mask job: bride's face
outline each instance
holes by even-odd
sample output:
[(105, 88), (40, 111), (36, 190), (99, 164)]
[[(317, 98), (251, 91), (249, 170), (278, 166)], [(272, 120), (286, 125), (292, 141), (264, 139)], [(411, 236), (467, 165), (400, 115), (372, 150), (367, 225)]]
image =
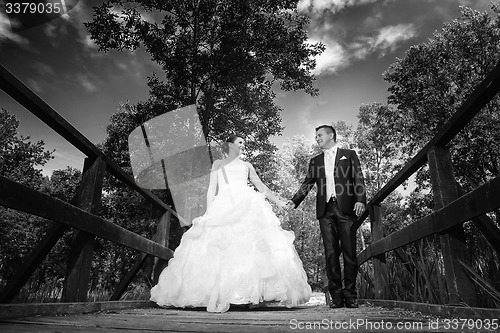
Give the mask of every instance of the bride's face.
[(245, 143), (243, 138), (238, 137), (232, 144), (231, 147), (236, 150), (237, 150), (238, 153), (242, 153), (243, 152), (245, 147)]

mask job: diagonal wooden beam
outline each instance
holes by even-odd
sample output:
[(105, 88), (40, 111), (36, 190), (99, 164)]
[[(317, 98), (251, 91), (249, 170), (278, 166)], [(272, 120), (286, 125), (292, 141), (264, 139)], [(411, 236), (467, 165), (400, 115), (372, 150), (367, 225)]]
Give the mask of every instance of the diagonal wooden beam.
[[(494, 221), (490, 219), (487, 215), (482, 215), (472, 219), (472, 221), (474, 224), (486, 239), (493, 248), (500, 254), (500, 229), (496, 225)], [(457, 187), (461, 197), (465, 192), (462, 186), (457, 182)]]
[(500, 254), (500, 231), (493, 221), (487, 215), (482, 215), (472, 219), (472, 221), (476, 227), (480, 230), (482, 234), (493, 248)]
[(56, 223), (52, 223), (44, 236), (23, 263), (21, 268), (19, 270), (4, 288), (0, 296), (0, 303), (8, 303), (12, 301), (30, 277), (40, 265), (53, 247), (68, 228), (66, 225)]
[(395, 249), (436, 233), (441, 232), (454, 226), (473, 219), (486, 213), (500, 208), (500, 177), (497, 177), (482, 185), (454, 201), (448, 205), (417, 221), (401, 229), (378, 241), (372, 243), (358, 255), (358, 264), (360, 265), (370, 258)]
[[(120, 283), (111, 297), (110, 301), (119, 300), (139, 271), (144, 264), (151, 256), (141, 253), (136, 259), (132, 267)], [(157, 230), (152, 239), (156, 242), (168, 248), (169, 242), (169, 234), (171, 219), (171, 214), (167, 211), (159, 218), (159, 222), (157, 224)], [(158, 283), (158, 278), (162, 271), (167, 265), (167, 261), (165, 260), (153, 258), (156, 260), (153, 271), (153, 285)]]
[(149, 255), (145, 253), (140, 253), (136, 259), (134, 263), (126, 275), (120, 282), (120, 283), (111, 297), (109, 301), (118, 301), (126, 290), (129, 285), (142, 267), (148, 259)]
[(36, 215), (92, 234), (139, 251), (144, 252), (163, 259), (168, 260), (173, 256), (173, 251), (133, 232), (95, 215), (89, 213), (70, 204), (36, 191), (0, 175), (0, 204), (6, 207)]
[[(480, 112), (485, 105), (500, 91), (500, 61), (495, 67), (485, 78), (482, 82), (478, 84), (474, 90), (431, 141), (410, 160), (382, 189), (378, 191), (368, 204), (375, 205), (379, 204), (389, 195), (421, 167), (427, 162), (427, 154), (432, 147), (437, 146), (444, 147), (465, 127), (476, 114)], [(359, 217), (353, 228), (357, 229), (369, 215), (368, 209), (365, 209), (364, 213)]]
[(150, 191), (139, 186), (135, 182), (133, 178), (122, 169), (112, 160), (105, 155), (90, 141), (59, 114), (49, 105), (3, 66), (0, 63), (0, 88), (20, 104), (50, 127), (88, 157), (92, 159), (100, 157), (106, 162), (108, 172), (109, 172), (132, 189), (140, 194), (159, 208), (170, 212), (187, 225), (189, 224), (169, 206), (162, 201)]

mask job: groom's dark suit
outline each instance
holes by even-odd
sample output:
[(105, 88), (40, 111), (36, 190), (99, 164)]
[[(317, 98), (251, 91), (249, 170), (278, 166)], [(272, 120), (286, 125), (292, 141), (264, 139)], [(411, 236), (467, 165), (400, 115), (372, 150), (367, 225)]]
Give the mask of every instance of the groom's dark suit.
[[(325, 250), (327, 274), (329, 282), (328, 288), (334, 302), (342, 302), (342, 298), (356, 298), (356, 290), (355, 286), (357, 271), (356, 248), (356, 230), (351, 229), (356, 219), (354, 208), (356, 202), (366, 203), (366, 194), (364, 182), (359, 160), (354, 150), (338, 148), (333, 169), (336, 197), (327, 200), (325, 164), (325, 154), (323, 153), (311, 159), (306, 177), (299, 189), (291, 200), (295, 203), (295, 208), (300, 204), (314, 185), (315, 183), (317, 187), (316, 215), (319, 221)], [(342, 250), (344, 261), (344, 288), (342, 288), (341, 273), (339, 257)]]

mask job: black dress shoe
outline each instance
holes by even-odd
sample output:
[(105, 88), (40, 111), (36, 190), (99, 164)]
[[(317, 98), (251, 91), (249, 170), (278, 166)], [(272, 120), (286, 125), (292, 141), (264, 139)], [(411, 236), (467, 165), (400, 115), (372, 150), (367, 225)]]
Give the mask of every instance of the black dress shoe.
[(350, 299), (346, 299), (346, 304), (345, 304), (347, 308), (358, 308), (358, 302), (356, 298), (352, 298)]
[(338, 302), (332, 301), (329, 306), (331, 308), (340, 308), (344, 307), (344, 303), (341, 301), (336, 301)]

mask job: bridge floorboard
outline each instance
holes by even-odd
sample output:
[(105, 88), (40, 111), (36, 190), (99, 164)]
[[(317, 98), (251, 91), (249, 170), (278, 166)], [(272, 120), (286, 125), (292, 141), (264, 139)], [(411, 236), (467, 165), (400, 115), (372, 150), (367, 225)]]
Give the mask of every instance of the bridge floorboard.
[[(235, 332), (239, 333), (256, 332), (295, 332), (299, 331), (314, 332), (323, 332), (327, 331), (344, 332), (479, 332), (481, 330), (467, 329), (446, 329), (443, 319), (403, 309), (390, 309), (362, 304), (358, 309), (330, 309), (325, 305), (290, 308), (275, 306), (250, 309), (246, 307), (233, 307), (226, 313), (209, 313), (202, 309), (166, 309), (162, 308), (130, 309), (75, 315), (30, 317), (19, 319), (4, 319), (0, 321), (0, 332), (123, 332), (127, 333), (166, 332)], [(407, 327), (398, 329), (398, 323)]]

